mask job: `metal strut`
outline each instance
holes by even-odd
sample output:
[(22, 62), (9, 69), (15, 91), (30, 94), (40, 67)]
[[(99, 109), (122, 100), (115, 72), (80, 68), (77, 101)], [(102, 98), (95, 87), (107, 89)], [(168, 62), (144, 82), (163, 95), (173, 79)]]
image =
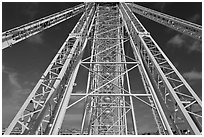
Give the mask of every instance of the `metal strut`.
[[(63, 44), (58, 52), (28, 97), (25, 102), (8, 127), (4, 134), (9, 134), (17, 127), (21, 129), (21, 134), (59, 134), (62, 123), (67, 109), (85, 99), (85, 103), (84, 114), (82, 120), (81, 131), (82, 135), (86, 129), (89, 134), (104, 135), (127, 135), (129, 129), (128, 114), (131, 112), (134, 134), (138, 134), (137, 124), (135, 110), (136, 105), (133, 106), (133, 97), (149, 106), (152, 110), (160, 134), (194, 134), (198, 135), (202, 133), (202, 103), (200, 99), (167, 57), (160, 48), (137, 18), (132, 11), (142, 15), (195, 38), (201, 39), (201, 26), (175, 18), (143, 7), (134, 4), (126, 3), (120, 3), (116, 6), (104, 5), (89, 3), (87, 4), (82, 4), (16, 28), (3, 33), (3, 49), (24, 39), (59, 23), (78, 14), (85, 10), (78, 22)], [(87, 84), (86, 93), (71, 94), (78, 70), (80, 65), (89, 71)], [(140, 69), (139, 70), (145, 90), (145, 94), (133, 94), (131, 91), (130, 81), (128, 72), (136, 68)], [(92, 46), (90, 57), (82, 60), (83, 53), (89, 39)], [(125, 54), (125, 42), (129, 39), (135, 60)], [(68, 106), (71, 95), (76, 96), (82, 96), (81, 98)], [(150, 102), (143, 101), (140, 97), (146, 97)], [(126, 62), (126, 57), (132, 61)], [(124, 34), (128, 35), (127, 40)], [(133, 67), (126, 67), (131, 64)], [(126, 88), (125, 82), (127, 85), (127, 91)]]
[(21, 41), (42, 31), (58, 24), (77, 15), (82, 12), (87, 8), (85, 4), (81, 4), (79, 5), (78, 5), (56, 13), (42, 18), (37, 20), (9, 30), (2, 33), (2, 49), (8, 48), (9, 47)]
[(194, 134), (199, 135), (202, 131), (202, 103), (199, 97), (195, 93), (182, 76), (170, 61), (153, 39), (141, 24), (134, 14), (131, 11), (129, 7), (124, 3), (120, 4), (125, 23), (126, 22), (128, 30), (130, 30), (130, 37), (132, 38), (133, 42), (137, 47), (137, 51), (139, 52), (141, 57), (144, 62), (145, 66), (148, 71), (151, 78), (152, 78), (151, 82), (155, 84), (155, 88), (157, 91), (157, 95), (159, 94), (162, 103), (165, 104), (164, 110), (169, 110), (165, 114), (168, 119), (169, 123), (171, 123), (172, 129), (173, 134), (183, 134), (180, 132), (184, 129), (188, 131), (188, 134)]
[[(88, 6), (87, 10), (89, 18), (87, 20), (86, 12), (82, 15), (79, 21), (60, 49), (57, 54), (44, 73), (41, 78), (38, 82), (13, 120), (9, 126), (4, 134), (10, 134), (15, 127), (19, 127), (22, 129), (21, 134), (57, 134), (61, 126), (63, 118), (62, 110), (61, 110), (64, 105), (69, 102), (69, 96), (72, 90), (69, 88), (72, 88), (74, 83), (73, 82), (76, 77), (77, 69), (78, 64), (82, 55), (84, 48), (84, 43), (86, 43), (87, 39), (86, 35), (88, 35), (88, 31), (87, 31), (94, 13), (94, 5), (93, 3)], [(74, 34), (78, 34), (77, 36), (72, 35)], [(66, 111), (66, 107), (63, 107), (64, 108)], [(59, 117), (59, 112), (61, 114)]]
[[(121, 52), (119, 51), (120, 39), (118, 34), (120, 30), (119, 26), (120, 22), (119, 18), (114, 19), (116, 20), (106, 21), (119, 16), (118, 8), (115, 6), (97, 6), (97, 14), (95, 23), (96, 27), (94, 39), (94, 54), (97, 54), (93, 59), (90, 64), (94, 64), (93, 67), (94, 72), (91, 86), (91, 90), (98, 89), (93, 95), (96, 94), (96, 95), (91, 98), (91, 102), (93, 105), (91, 109), (91, 116), (89, 125), (90, 129), (89, 130), (89, 134), (96, 135), (119, 135), (124, 134), (124, 130), (126, 129), (125, 124), (123, 120), (127, 112), (121, 104), (124, 101), (121, 96), (104, 96), (109, 93), (112, 94), (121, 94), (121, 91), (112, 85), (114, 84), (121, 87), (121, 75), (114, 71), (122, 69), (124, 63), (121, 64), (121, 59), (117, 52)], [(103, 51), (108, 48), (109, 48), (110, 44), (118, 44), (117, 46), (110, 50)], [(105, 94), (99, 97), (97, 94)], [(96, 53), (102, 52), (100, 55)], [(101, 72), (95, 72), (99, 70)], [(114, 78), (115, 80), (111, 82)], [(106, 84), (108, 85), (104, 86)], [(109, 81), (109, 85), (108, 82)]]
[(177, 31), (189, 36), (193, 38), (195, 38), (201, 41), (202, 39), (202, 26), (198, 25), (197, 24), (174, 17), (171, 16), (154, 10), (138, 5), (134, 3), (127, 3), (127, 5), (133, 12), (149, 19), (161, 24)]

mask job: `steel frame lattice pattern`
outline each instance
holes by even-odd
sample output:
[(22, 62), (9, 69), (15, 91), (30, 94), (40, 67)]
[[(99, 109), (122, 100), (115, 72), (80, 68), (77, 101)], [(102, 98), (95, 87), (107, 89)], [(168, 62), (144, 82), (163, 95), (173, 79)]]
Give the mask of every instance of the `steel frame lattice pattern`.
[(7, 31), (2, 33), (2, 49), (9, 47), (10, 47), (14, 44), (23, 40), (36, 34), (37, 34), (42, 31), (58, 24), (72, 17), (73, 17), (82, 12), (85, 11), (86, 5), (82, 4), (81, 4), (74, 7), (61, 11), (56, 13), (34, 21), (29, 23)]
[(149, 19), (161, 24), (165, 26), (169, 27), (173, 29), (189, 36), (195, 38), (199, 40), (202, 40), (202, 26), (186, 21), (178, 18), (167, 15), (163, 13), (146, 8), (133, 3), (127, 3), (127, 6), (134, 12)]
[[(10, 46), (14, 39), (18, 42), (41, 31), (57, 24), (85, 10), (79, 21), (69, 35), (56, 55), (11, 123), (4, 134), (10, 134), (15, 127), (21, 127), (21, 134), (59, 134), (66, 111), (80, 101), (85, 100), (84, 114), (81, 123), (81, 135), (87, 130), (89, 135), (127, 135), (130, 124), (128, 124), (128, 113), (132, 118), (131, 123), (134, 133), (138, 135), (137, 118), (135, 111), (137, 105), (133, 106), (134, 98), (146, 105), (150, 108), (160, 134), (183, 134), (182, 129), (188, 130), (184, 134), (201, 134), (202, 130), (202, 102), (178, 71), (163, 52), (144, 27), (133, 13), (134, 12), (163, 24), (170, 23), (172, 28), (196, 38), (201, 39), (200, 33), (201, 29), (200, 27), (176, 18), (172, 19), (170, 16), (136, 5), (132, 5), (125, 3), (110, 4), (92, 3), (85, 3), (52, 15), (11, 30), (3, 33), (3, 43), (6, 44), (3, 48)], [(87, 85), (85, 93), (79, 94), (72, 93), (74, 84), (78, 71), (81, 66), (88, 70), (88, 76)], [(133, 94), (131, 90), (129, 72), (134, 69), (138, 69), (144, 86), (145, 94)], [(125, 46), (126, 41), (131, 47), (135, 58), (132, 58), (126, 55)], [(87, 46), (91, 46), (91, 56), (82, 60), (83, 53)], [(69, 105), (70, 95), (83, 96), (73, 103)], [(132, 61), (126, 61), (127, 58)]]
[[(35, 87), (11, 123), (5, 133), (6, 134), (10, 134), (12, 130), (16, 127), (21, 127), (22, 131), (21, 130), (22, 134), (51, 134), (53, 132), (57, 133), (59, 129), (54, 126), (55, 122), (59, 122), (60, 120), (56, 121), (59, 111), (60, 107), (63, 103), (63, 97), (64, 97), (68, 87), (73, 87), (73, 82), (70, 86), (70, 81), (71, 81), (74, 69), (76, 66), (76, 61), (82, 58), (79, 56), (83, 49), (82, 43), (84, 43), (86, 37), (81, 37), (82, 35), (87, 34), (87, 30), (91, 21), (92, 17), (94, 13), (94, 9), (93, 4), (89, 4), (86, 12), (82, 16), (77, 24), (62, 46), (53, 60), (48, 67)], [(89, 17), (87, 20), (87, 13)]]
[(121, 3), (121, 9), (123, 13), (124, 18), (132, 20), (132, 22), (127, 22), (127, 29), (129, 30), (129, 34), (132, 38), (134, 45), (138, 48), (136, 48), (140, 54), (153, 80), (152, 81), (156, 84), (157, 89), (160, 93), (165, 105), (167, 110), (166, 114), (168, 118), (169, 123), (171, 123), (171, 127), (176, 133), (181, 134), (180, 129), (184, 126), (193, 134), (200, 134), (202, 129), (202, 105), (201, 101), (181, 75), (162, 51), (153, 39), (141, 24), (128, 7), (125, 3)]
[[(125, 107), (125, 102), (124, 97), (120, 96), (111, 96), (111, 94), (121, 94), (123, 91), (119, 88), (123, 88), (123, 76), (120, 76), (124, 68), (124, 64), (120, 64), (116, 63), (122, 61), (120, 53), (121, 51), (120, 47), (121, 45), (120, 35), (121, 31), (120, 24), (119, 12), (117, 7), (101, 6), (97, 6), (97, 13), (95, 25), (96, 25), (95, 29), (93, 54), (98, 54), (93, 57), (93, 62), (102, 62), (104, 63), (94, 64), (93, 69), (94, 72), (91, 86), (92, 90), (97, 89), (95, 88), (102, 87), (94, 93), (99, 94), (110, 94), (106, 96), (93, 96), (91, 99), (92, 109), (91, 113), (92, 113), (90, 121), (90, 134), (103, 135), (110, 134), (108, 135), (120, 134), (124, 134), (126, 122), (125, 120), (125, 116), (128, 111)], [(112, 80), (112, 82), (106, 83)], [(114, 45), (117, 46), (110, 47)]]
[[(166, 117), (160, 115), (163, 111), (157, 97), (153, 88), (148, 88), (151, 84), (148, 77), (141, 59), (139, 54), (135, 54), (135, 59), (125, 55), (124, 42), (127, 42), (129, 39), (125, 37), (124, 33), (125, 31), (124, 24), (122, 21), (121, 14), (117, 6), (116, 7), (98, 6), (95, 18), (93, 44), (91, 58), (91, 62), (86, 62), (82, 61), (82, 64), (90, 64), (90, 68), (83, 65), (86, 68), (91, 72), (88, 79), (87, 88), (86, 96), (87, 94), (89, 102), (87, 107), (85, 110), (81, 133), (83, 134), (85, 118), (89, 116), (88, 128), (89, 134), (95, 134), (110, 135), (117, 134), (123, 135), (131, 134), (128, 131), (127, 117), (127, 113), (131, 112), (133, 130), (134, 134), (138, 134), (137, 131), (135, 109), (138, 106), (133, 106), (133, 97), (138, 100), (144, 103), (152, 109), (152, 113), (158, 127), (160, 134), (173, 134), (170, 129), (170, 127), (168, 124), (164, 125), (163, 123)], [(137, 68), (140, 70), (146, 93), (142, 94), (131, 94), (130, 80), (127, 72)], [(127, 83), (128, 88), (127, 91), (124, 87), (124, 81), (128, 82)], [(136, 64), (128, 70), (127, 64)], [(130, 58), (133, 62), (127, 62), (125, 58)], [(147, 101), (139, 97), (145, 97), (150, 101)], [(88, 113), (87, 108), (90, 108), (89, 112)], [(166, 128), (169, 128), (167, 133)], [(115, 16), (111, 15), (115, 13)]]

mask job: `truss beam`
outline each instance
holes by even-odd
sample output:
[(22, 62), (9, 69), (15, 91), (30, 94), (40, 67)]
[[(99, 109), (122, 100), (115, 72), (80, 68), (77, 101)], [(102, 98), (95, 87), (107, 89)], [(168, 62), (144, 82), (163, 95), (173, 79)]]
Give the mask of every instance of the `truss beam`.
[(198, 25), (197, 24), (174, 17), (171, 16), (154, 10), (146, 8), (142, 6), (138, 5), (134, 3), (127, 3), (127, 5), (133, 12), (154, 21), (179, 32), (189, 36), (191, 37), (199, 40), (202, 41), (202, 26)]
[(86, 4), (81, 4), (71, 8), (64, 10), (48, 16), (42, 18), (37, 20), (23, 25), (10, 30), (6, 31), (2, 33), (2, 49), (4, 49), (10, 47), (15, 44), (36, 34), (37, 34), (44, 30), (54, 26), (75, 16), (85, 11), (85, 9), (90, 9), (92, 4), (90, 3)]
[[(44, 134), (51, 135), (55, 135), (60, 134), (60, 130), (67, 110), (78, 103), (84, 100), (84, 108), (81, 123), (81, 135), (87, 130), (89, 135), (129, 135), (130, 124), (133, 130), (133, 134), (137, 135), (139, 126), (137, 112), (135, 111), (138, 106), (133, 99), (137, 99), (141, 103), (145, 104), (150, 109), (159, 133), (163, 135), (184, 134), (181, 130), (186, 130), (188, 134), (200, 135), (202, 132), (202, 102), (157, 44), (142, 24), (133, 13), (134, 12), (195, 38), (201, 39), (201, 26), (151, 10), (134, 4), (126, 3), (118, 3), (113, 6), (107, 4), (97, 3), (85, 3), (38, 20), (16, 28), (3, 33), (3, 49), (8, 47), (26, 38), (36, 34), (84, 11), (84, 12), (76, 25), (65, 41), (60, 49), (30, 94), (21, 108), (12, 121), (4, 134), (10, 134), (17, 127), (21, 129), (21, 134), (38, 135)], [(74, 84), (78, 73), (79, 67), (84, 67), (88, 72), (88, 77), (85, 93), (72, 93)], [(144, 93), (134, 93), (131, 84), (136, 84), (132, 80), (129, 72), (137, 68), (144, 88)], [(83, 53), (87, 46), (90, 46), (90, 56), (83, 59)], [(125, 46), (130, 46), (133, 57), (126, 55)], [(80, 97), (75, 102), (69, 103), (71, 96)]]
[[(130, 32), (130, 37), (132, 37), (133, 42), (137, 48), (137, 50), (140, 54), (145, 64), (146, 68), (150, 74), (153, 79), (152, 83), (155, 83), (158, 89), (159, 94), (161, 95), (165, 103), (166, 107), (169, 111), (174, 112), (174, 116), (170, 115), (167, 117), (170, 117), (173, 122), (174, 127), (178, 132), (179, 135), (180, 133), (180, 128), (175, 121), (181, 121), (182, 118), (183, 124), (188, 125), (187, 130), (191, 130), (191, 134), (201, 134), (201, 126), (197, 116), (197, 118), (194, 117), (188, 112), (193, 110), (189, 106), (189, 109), (185, 108), (185, 104), (182, 103), (183, 100), (187, 100), (191, 102), (195, 100), (197, 105), (200, 110), (202, 110), (202, 106), (200, 98), (197, 96), (193, 90), (187, 83), (178, 71), (163, 52), (162, 51), (153, 39), (148, 33), (137, 33), (139, 30), (137, 26), (138, 26), (138, 22), (135, 24), (134, 22), (130, 22), (126, 21), (127, 27), (128, 30), (132, 30)], [(133, 14), (132, 15), (129, 8), (126, 3), (122, 3), (121, 6), (123, 17), (126, 18), (125, 20), (136, 18)], [(189, 99), (181, 95), (182, 94), (178, 95), (177, 92), (183, 93), (181, 92), (188, 91), (188, 95), (190, 95), (193, 99), (189, 100)], [(164, 60), (166, 61), (165, 66), (169, 67), (168, 68), (161, 66), (164, 64), (158, 64), (161, 63), (161, 59)], [(155, 49), (159, 54), (159, 59), (154, 56), (155, 54)], [(168, 93), (167, 97), (172, 99), (165, 100), (168, 98), (162, 96), (166, 95), (167, 94), (165, 93)], [(179, 81), (170, 80), (169, 77), (174, 79), (178, 79)], [(183, 90), (180, 85), (180, 84), (182, 84)], [(168, 73), (168, 78), (166, 75), (164, 75)], [(174, 71), (174, 73), (171, 72)], [(198, 115), (201, 116), (201, 114)], [(177, 112), (180, 111), (179, 113)]]
[[(22, 127), (22, 134), (51, 134), (53, 133), (56, 134), (56, 129), (52, 132), (50, 126), (54, 127), (53, 124), (58, 115), (57, 114), (60, 104), (62, 105), (68, 102), (61, 102), (63, 101), (62, 97), (64, 96), (66, 92), (71, 92), (66, 90), (67, 83), (71, 87), (73, 86), (73, 82), (72, 84), (69, 83), (72, 78), (73, 71), (76, 66), (77, 61), (79, 61), (82, 55), (81, 55), (84, 48), (81, 43), (86, 43), (87, 39), (86, 37), (78, 37), (68, 36), (68, 37), (58, 52), (60, 54), (57, 54), (42, 76), (42, 77), (34, 88), (29, 96), (7, 129), (5, 134), (10, 134), (13, 129), (17, 126), (17, 123), (24, 123), (24, 127)], [(93, 4), (91, 8), (84, 13), (81, 17), (79, 21), (71, 33), (77, 33), (81, 34), (88, 35), (88, 29), (92, 20), (94, 13), (94, 7)], [(32, 110), (39, 110), (34, 113), (27, 111), (27, 109)], [(87, 19), (87, 13), (90, 18)], [(63, 67), (58, 68), (58, 65)], [(54, 71), (55, 74), (50, 73)], [(52, 69), (56, 67), (57, 69)], [(59, 117), (62, 119), (64, 117)]]

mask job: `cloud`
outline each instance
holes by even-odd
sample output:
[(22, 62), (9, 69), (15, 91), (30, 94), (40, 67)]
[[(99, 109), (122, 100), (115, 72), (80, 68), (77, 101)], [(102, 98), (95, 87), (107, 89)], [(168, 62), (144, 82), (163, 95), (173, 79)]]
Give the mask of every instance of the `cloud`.
[(21, 89), (21, 86), (18, 81), (17, 76), (18, 74), (14, 72), (15, 73), (12, 73), (8, 74), (9, 82), (14, 86), (19, 89), (20, 87)]
[(198, 71), (193, 70), (189, 72), (185, 72), (183, 75), (184, 77), (190, 80), (201, 80), (202, 78), (202, 72), (198, 72)]
[(6, 128), (20, 108), (24, 102), (31, 90), (28, 88), (24, 88), (26, 87), (22, 86), (23, 82), (20, 76), (21, 76), (15, 69), (2, 65), (2, 125)]
[(25, 81), (23, 84), (34, 87), (36, 84), (35, 82)]
[(154, 7), (160, 11), (161, 12), (165, 11), (165, 8), (171, 3), (163, 2), (157, 2), (159, 3), (155, 3), (154, 6)]
[(169, 40), (167, 43), (168, 46), (171, 46), (177, 48), (183, 48), (187, 50), (187, 53), (197, 52), (200, 53), (202, 52), (202, 43), (201, 41), (190, 38), (190, 37), (183, 34), (177, 34), (170, 39)]
[[(18, 100), (22, 100), (23, 96), (28, 95), (28, 94), (30, 91), (30, 89), (24, 87), (25, 83), (27, 84), (31, 84), (31, 82), (25, 82), (20, 78), (21, 74), (16, 71), (15, 69), (8, 67), (7, 67), (4, 65), (2, 65), (2, 74), (3, 74), (2, 78), (3, 82), (2, 80), (2, 85), (3, 97), (7, 97), (8, 97), (7, 101), (8, 99), (14, 101), (11, 99), (15, 98), (16, 100), (19, 98), (17, 97), (22, 98)], [(6, 98), (2, 98), (4, 99)]]
[(192, 45), (193, 46), (190, 46), (188, 50), (189, 50), (189, 52), (197, 51), (198, 52), (202, 52), (202, 43), (199, 41), (194, 41)]
[[(25, 89), (22, 85), (26, 82), (23, 82), (20, 78), (20, 74), (18, 72), (11, 68), (4, 66), (6, 65), (1, 65), (3, 66), (2, 72), (3, 74), (2, 81), (3, 79), (2, 87), (3, 85), (2, 91), (3, 89), (3, 97), (7, 97), (8, 97), (7, 101), (8, 99), (13, 101), (15, 101), (11, 99), (15, 98), (18, 102), (19, 101), (23, 99), (19, 99), (26, 95), (30, 92), (30, 89), (26, 88)], [(2, 98), (4, 99), (6, 98)]]
[[(2, 123), (3, 127), (8, 127), (8, 125), (14, 117), (19, 110), (20, 108), (23, 104), (26, 98), (30, 92), (30, 89), (16, 89), (13, 87), (11, 87), (6, 91), (7, 97), (5, 94), (5, 91), (3, 91), (4, 93), (2, 95), (3, 99), (2, 97)], [(9, 89), (10, 91), (10, 93), (7, 92)]]
[(17, 72), (13, 72), (15, 71), (11, 69), (6, 67), (3, 65), (2, 66), (2, 72), (8, 76), (9, 83), (13, 86), (18, 89), (22, 88), (20, 84), (19, 85), (18, 77), (18, 73)]
[(8, 126), (13, 118), (14, 118), (15, 114), (17, 113), (20, 108), (20, 106), (15, 104), (17, 103), (15, 102), (11, 102), (5, 101), (3, 98), (2, 100), (2, 128), (8, 127)]
[(167, 43), (170, 44), (181, 47), (185, 41), (183, 39), (180, 35), (176, 35), (170, 39)]
[(2, 63), (2, 71), (5, 71), (5, 67)]
[(29, 19), (34, 19), (37, 14), (38, 14), (39, 8), (39, 3), (35, 2), (30, 2), (32, 3), (25, 3), (25, 6), (23, 10), (22, 11), (23, 14), (27, 16), (25, 17), (31, 18)]
[(8, 125), (9, 124), (25, 101), (27, 97), (30, 93), (31, 91), (31, 87), (30, 85), (34, 83), (24, 81), (23, 78), (22, 74), (14, 69), (15, 68), (8, 67), (3, 64), (2, 65), (2, 123), (3, 127), (7, 127)]
[(42, 32), (40, 33), (35, 35), (30, 37), (30, 38), (27, 39), (28, 42), (34, 44), (43, 44), (44, 42), (43, 37), (43, 33)]
[[(22, 10), (18, 11), (21, 12), (22, 15), (26, 16), (27, 20), (32, 21), (38, 19), (37, 17), (36, 19), (38, 12), (39, 14), (39, 3), (37, 2), (31, 2), (27, 3), (23, 3), (22, 6)], [(35, 34), (37, 35), (32, 36), (25, 40), (31, 43), (37, 44), (41, 44), (45, 41), (43, 41), (43, 37), (42, 32), (39, 34)]]
[(188, 20), (192, 22), (197, 23), (197, 22), (200, 18), (200, 15), (198, 14), (194, 14), (196, 15), (191, 16)]

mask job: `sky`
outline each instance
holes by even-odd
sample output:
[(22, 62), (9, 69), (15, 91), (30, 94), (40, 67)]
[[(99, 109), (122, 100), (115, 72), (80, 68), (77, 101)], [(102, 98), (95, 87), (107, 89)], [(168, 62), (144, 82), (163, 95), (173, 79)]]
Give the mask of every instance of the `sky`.
[[(64, 41), (75, 25), (80, 17), (80, 14), (56, 26), (44, 31), (37, 35), (18, 43), (15, 45), (2, 51), (2, 127), (7, 127), (37, 82), (63, 43)], [(202, 97), (202, 57), (201, 42), (177, 32), (143, 17), (137, 15), (138, 18), (171, 61), (188, 82), (200, 98)], [(40, 18), (79, 4), (80, 3), (66, 3), (62, 2), (50, 3), (8, 3), (2, 2), (2, 32), (7, 30)], [(137, 3), (137, 4), (186, 20), (202, 25), (202, 3), (171, 3), (167, 2), (159, 3), (145, 3)], [(84, 86), (74, 89), (78, 92), (83, 92), (83, 87), (87, 84), (83, 82), (82, 75), (86, 75), (85, 70), (81, 69), (80, 73), (77, 79), (77, 82)], [(73, 109), (69, 116), (65, 116), (74, 120), (81, 116), (81, 109)], [(152, 127), (147, 124), (144, 124), (142, 128), (149, 129)], [(139, 123), (148, 123), (148, 114), (145, 122), (140, 119)], [(79, 104), (78, 107), (83, 107), (83, 104)], [(143, 106), (140, 106), (140, 111)], [(142, 113), (137, 115), (143, 115)]]

